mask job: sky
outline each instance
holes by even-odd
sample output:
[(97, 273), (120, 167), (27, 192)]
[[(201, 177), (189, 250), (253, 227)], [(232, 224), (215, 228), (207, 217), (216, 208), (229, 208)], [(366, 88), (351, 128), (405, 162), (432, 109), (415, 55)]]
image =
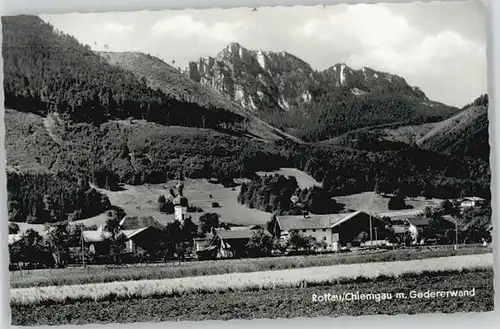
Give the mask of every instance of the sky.
[(380, 4), (346, 4), (327, 6), (261, 7), (254, 11), (250, 8), (154, 11), (40, 15), (41, 18), (96, 50), (121, 51), (139, 51), (159, 57), (168, 63), (183, 68), (190, 62), (204, 56), (214, 56), (230, 42), (237, 42), (247, 49), (289, 52), (309, 63), (314, 69), (323, 70), (337, 63), (344, 63), (354, 69), (366, 67), (403, 76), (410, 85), (420, 87), (430, 99), (461, 107), (487, 91), (486, 20), (482, 0), (447, 2), (419, 2)]

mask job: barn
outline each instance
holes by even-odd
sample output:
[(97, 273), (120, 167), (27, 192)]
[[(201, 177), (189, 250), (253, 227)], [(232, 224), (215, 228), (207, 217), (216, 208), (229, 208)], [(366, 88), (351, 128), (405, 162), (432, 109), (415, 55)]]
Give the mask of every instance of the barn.
[(249, 241), (255, 232), (262, 230), (265, 234), (268, 234), (271, 238), (271, 234), (258, 225), (252, 225), (254, 226), (236, 227), (232, 227), (228, 230), (224, 229), (218, 229), (214, 230), (215, 238), (218, 248), (218, 256), (224, 258), (240, 258), (246, 256), (246, 246)]
[[(162, 231), (153, 226), (118, 231), (125, 236), (125, 248), (124, 253), (127, 254), (137, 255), (140, 251), (154, 251), (157, 242), (163, 238)], [(98, 230), (88, 231), (82, 231), (82, 243), (88, 248), (90, 252), (96, 255), (105, 255), (109, 254), (109, 239), (112, 235), (108, 232), (104, 231), (101, 226)]]

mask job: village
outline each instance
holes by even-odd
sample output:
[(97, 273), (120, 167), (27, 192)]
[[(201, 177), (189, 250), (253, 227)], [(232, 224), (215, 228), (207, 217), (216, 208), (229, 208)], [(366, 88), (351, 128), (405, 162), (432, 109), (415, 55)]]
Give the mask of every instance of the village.
[[(457, 217), (441, 212), (437, 221), (428, 208), (427, 212), (404, 211), (374, 212), (361, 210), (332, 214), (314, 214), (305, 212), (300, 215), (289, 215), (273, 214), (267, 225), (240, 225), (220, 221), (217, 214), (214, 222), (202, 223), (201, 233), (192, 222), (188, 212), (189, 200), (184, 195), (184, 185), (180, 182), (175, 186), (176, 196), (171, 199), (173, 206), (172, 222), (178, 230), (166, 235), (167, 229), (152, 216), (125, 216), (113, 225), (100, 225), (95, 229), (82, 230), (79, 234), (78, 246), (72, 245), (68, 250), (71, 256), (64, 262), (60, 262), (59, 266), (86, 266), (92, 264), (157, 262), (168, 259), (197, 260), (206, 260), (337, 253), (361, 252), (376, 249), (385, 249), (410, 248), (414, 246), (447, 245), (457, 248), (460, 243), (475, 243), (487, 247), (491, 241), (492, 224), (472, 241), (465, 242), (463, 228), (459, 230)], [(486, 201), (478, 197), (466, 197), (455, 201), (461, 213), (479, 207)], [(23, 234), (9, 234), (9, 248), (14, 251), (23, 238)], [(25, 266), (26, 257), (11, 253), (11, 268), (16, 269), (21, 262)], [(170, 245), (169, 252), (161, 253), (161, 257), (150, 257), (158, 254), (160, 249), (167, 249)], [(194, 231), (185, 235), (190, 225), (194, 227)], [(46, 230), (57, 230), (56, 226), (49, 226)], [(38, 264), (33, 266), (45, 266)]]

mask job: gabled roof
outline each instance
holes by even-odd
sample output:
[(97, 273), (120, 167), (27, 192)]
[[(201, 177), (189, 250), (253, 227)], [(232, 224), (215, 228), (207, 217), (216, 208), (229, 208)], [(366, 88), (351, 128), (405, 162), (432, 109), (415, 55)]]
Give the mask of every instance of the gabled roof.
[(431, 221), (427, 218), (423, 217), (415, 217), (411, 218), (407, 218), (407, 220), (411, 225), (416, 226), (427, 226), (430, 222)]
[[(252, 237), (256, 230), (247, 228), (247, 229), (228, 230), (220, 229), (216, 229), (215, 231), (218, 236), (222, 239), (224, 240), (243, 239), (249, 239)], [(270, 233), (265, 230), (264, 229), (264, 234), (269, 235), (270, 237)]]
[(469, 201), (477, 202), (481, 201), (485, 201), (485, 199), (479, 197), (473, 196), (471, 197), (466, 197), (460, 200), (460, 202)]
[(232, 231), (243, 230), (256, 230), (263, 229), (263, 227), (259, 225), (252, 225), (248, 226), (236, 226), (230, 227), (231, 232)]
[(407, 230), (405, 226), (403, 225), (393, 225), (392, 227), (393, 229), (395, 234), (401, 234), (405, 233), (406, 229)]
[(126, 230), (130, 230), (142, 228), (147, 227), (155, 227), (159, 229), (163, 229), (165, 227), (159, 223), (154, 217), (150, 216), (141, 217), (135, 216), (126, 216), (120, 221), (120, 225), (121, 229)]
[(194, 240), (198, 245), (198, 247), (202, 249), (207, 248), (212, 246), (214, 244), (212, 244), (214, 236), (213, 234), (206, 234), (205, 237), (195, 238)]
[(109, 232), (98, 230), (93, 230), (89, 231), (82, 231), (82, 236), (85, 242), (91, 243), (100, 242), (104, 241), (105, 239), (110, 237), (111, 236)]
[(363, 213), (363, 214), (370, 215), (362, 211), (356, 211), (356, 212), (344, 214), (311, 215), (303, 216), (299, 215), (295, 216), (277, 216), (277, 220), (281, 230), (304, 229), (315, 229), (332, 228), (341, 224)]
[(22, 234), (9, 234), (8, 237), (8, 245), (10, 245), (19, 241), (22, 239)]
[(412, 218), (418, 216), (419, 214), (423, 214), (423, 210), (407, 209), (409, 210), (391, 211), (377, 213), (373, 214), (380, 218), (385, 217), (387, 217), (391, 219), (391, 221), (405, 220), (408, 218)]
[(122, 230), (121, 233), (122, 233), (127, 237), (125, 238), (130, 239), (134, 237), (140, 233), (152, 227), (143, 227), (143, 228), (128, 230)]
[[(85, 242), (91, 243), (102, 242), (106, 239), (111, 237), (110, 233), (106, 231), (97, 230), (93, 230), (91, 231), (82, 231), (82, 236)], [(120, 233), (124, 234), (127, 240), (133, 238), (140, 233), (146, 230), (151, 229), (157, 229), (154, 227), (143, 227), (143, 228), (128, 230), (121, 230)]]

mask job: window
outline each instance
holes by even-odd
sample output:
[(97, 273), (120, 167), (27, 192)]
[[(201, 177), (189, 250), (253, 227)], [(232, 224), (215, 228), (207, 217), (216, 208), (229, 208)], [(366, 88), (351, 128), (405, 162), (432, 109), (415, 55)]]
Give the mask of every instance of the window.
[(316, 232), (315, 228), (314, 230), (313, 228), (312, 232)]
[(307, 230), (305, 229), (301, 230), (305, 233)]
[(323, 228), (322, 231), (325, 232), (326, 232), (326, 228)]
[(325, 237), (323, 237), (323, 240), (326, 241), (328, 239)]

